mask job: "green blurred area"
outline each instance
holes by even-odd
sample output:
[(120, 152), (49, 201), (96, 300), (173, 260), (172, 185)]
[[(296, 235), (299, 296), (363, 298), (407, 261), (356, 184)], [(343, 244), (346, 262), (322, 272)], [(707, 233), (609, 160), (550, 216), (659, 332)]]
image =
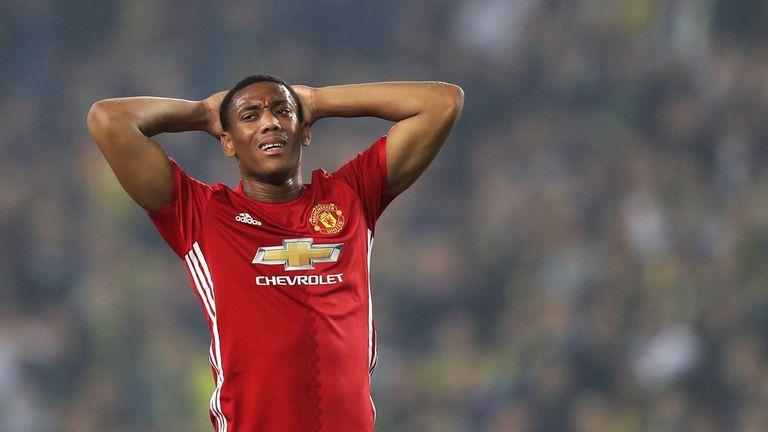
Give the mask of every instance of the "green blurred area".
[[(147, 1), (34, 1), (6, 3), (0, 15), (0, 384), (0, 431), (211, 431), (207, 409), (213, 382), (207, 358), (209, 333), (182, 266), (141, 211), (122, 190), (86, 131), (85, 116), (92, 102), (108, 97), (148, 95), (201, 99), (252, 73), (269, 73), (312, 86), (384, 80), (443, 80), (461, 85), (467, 94), (463, 116), (441, 154), (418, 182), (391, 205), (378, 224), (373, 264), (373, 298), (380, 358), (372, 381), (378, 431), (768, 431), (768, 247), (768, 122), (768, 3), (758, 0), (450, 0), (367, 2), (340, 0), (281, 2)], [(385, 121), (329, 119), (314, 125), (313, 143), (305, 155), (305, 174), (318, 167), (333, 170), (389, 130)], [(206, 182), (236, 183), (236, 169), (210, 137), (193, 133), (159, 137), (159, 142), (190, 174)]]

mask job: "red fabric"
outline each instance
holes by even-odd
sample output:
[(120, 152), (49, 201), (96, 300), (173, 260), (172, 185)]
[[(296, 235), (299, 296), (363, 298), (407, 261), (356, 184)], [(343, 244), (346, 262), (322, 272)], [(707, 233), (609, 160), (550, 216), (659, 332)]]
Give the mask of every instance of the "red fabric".
[[(385, 136), (369, 148), (332, 174), (317, 169), (299, 197), (287, 203), (274, 204), (258, 202), (243, 195), (241, 184), (234, 190), (220, 184), (209, 186), (190, 178), (172, 159), (174, 190), (171, 204), (148, 214), (168, 244), (187, 265), (192, 285), (205, 313), (212, 333), (211, 360), (216, 387), (211, 404), (211, 418), (216, 431), (239, 432), (266, 431), (373, 431), (374, 411), (370, 397), (369, 372), (375, 361), (375, 339), (369, 307), (368, 262), (370, 242), (377, 218), (395, 196), (387, 191)], [(315, 262), (312, 269), (288, 269), (269, 254), (256, 261), (259, 247), (284, 248), (284, 240), (291, 240), (304, 247), (310, 244), (309, 248), (330, 251), (329, 244), (342, 244), (335, 262)]]

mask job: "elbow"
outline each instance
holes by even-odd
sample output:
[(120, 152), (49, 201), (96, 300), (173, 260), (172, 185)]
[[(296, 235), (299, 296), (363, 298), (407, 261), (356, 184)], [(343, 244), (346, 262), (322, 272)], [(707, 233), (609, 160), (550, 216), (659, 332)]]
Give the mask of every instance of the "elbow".
[(464, 92), (462, 88), (456, 85), (442, 82), (437, 83), (440, 90), (440, 101), (439, 105), (443, 108), (445, 117), (453, 122), (457, 121), (463, 109), (464, 103)]
[(456, 85), (450, 84), (451, 92), (451, 108), (457, 120), (463, 110), (464, 102), (464, 92), (462, 88)]
[(92, 135), (96, 135), (101, 131), (108, 127), (111, 121), (111, 111), (109, 108), (110, 101), (106, 100), (102, 100), (93, 104), (89, 110), (87, 116), (87, 125)]
[(459, 106), (463, 106), (464, 96), (464, 92), (462, 88), (457, 85), (443, 82), (438, 82), (446, 96)]
[(94, 103), (89, 110), (87, 116), (87, 126), (91, 134), (98, 142), (98, 138), (109, 134), (116, 128), (128, 121), (128, 117), (121, 107), (119, 99), (106, 99)]

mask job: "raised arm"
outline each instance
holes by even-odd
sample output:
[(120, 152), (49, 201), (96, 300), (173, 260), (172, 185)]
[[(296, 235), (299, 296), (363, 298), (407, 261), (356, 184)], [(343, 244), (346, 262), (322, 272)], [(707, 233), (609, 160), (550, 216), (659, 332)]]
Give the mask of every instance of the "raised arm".
[(218, 120), (218, 107), (225, 93), (218, 93), (200, 102), (176, 99), (145, 97), (110, 99), (99, 101), (92, 106), (88, 114), (87, 123), (93, 139), (100, 148), (123, 188), (138, 204), (147, 209), (152, 210), (161, 208), (171, 200), (172, 188), (172, 172), (165, 152), (151, 137), (159, 133), (191, 131), (196, 130), (205, 131), (217, 137), (222, 130)]
[(458, 119), (463, 107), (463, 91), (457, 86), (439, 82), (396, 82), (386, 83), (358, 84), (317, 88), (294, 86), (305, 107), (307, 121), (311, 123), (323, 117), (354, 117), (371, 116), (397, 122), (389, 131), (387, 141), (387, 161), (388, 189), (394, 193), (402, 192), (417, 179), (435, 157)]

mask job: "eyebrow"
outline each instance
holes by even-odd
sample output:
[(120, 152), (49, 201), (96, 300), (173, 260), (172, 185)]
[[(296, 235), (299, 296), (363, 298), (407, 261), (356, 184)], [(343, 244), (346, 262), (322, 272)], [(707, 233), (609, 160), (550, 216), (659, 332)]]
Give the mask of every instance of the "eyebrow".
[[(238, 109), (238, 112), (242, 112), (254, 110), (258, 110), (262, 109), (262, 103), (253, 103)], [(288, 99), (277, 99), (270, 102), (266, 105), (271, 106), (279, 105), (281, 104), (292, 105)]]

